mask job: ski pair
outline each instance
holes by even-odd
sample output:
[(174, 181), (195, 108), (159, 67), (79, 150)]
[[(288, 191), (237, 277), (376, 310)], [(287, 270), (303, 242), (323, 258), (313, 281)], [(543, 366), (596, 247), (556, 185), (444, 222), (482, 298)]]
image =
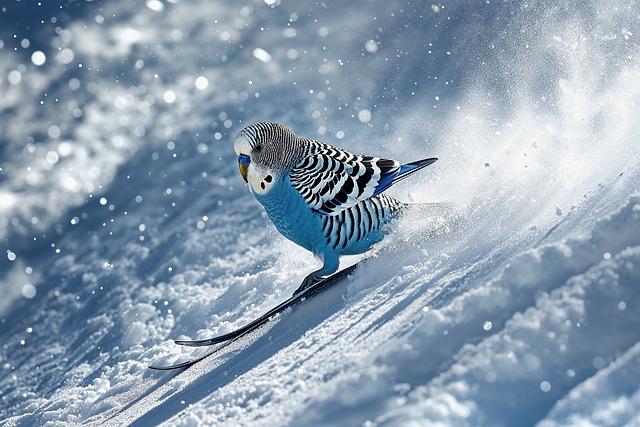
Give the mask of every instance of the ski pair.
[(288, 308), (316, 294), (322, 290), (336, 283), (349, 274), (355, 269), (358, 264), (355, 264), (327, 277), (289, 298), (273, 308), (255, 320), (238, 329), (223, 335), (206, 339), (196, 340), (175, 340), (175, 344), (194, 347), (209, 346), (222, 343), (224, 344), (207, 353), (199, 357), (177, 364), (166, 366), (149, 366), (150, 369), (159, 370), (171, 370), (183, 368), (187, 368), (200, 361), (219, 351), (236, 340), (261, 326), (269, 321), (276, 315), (282, 312)]

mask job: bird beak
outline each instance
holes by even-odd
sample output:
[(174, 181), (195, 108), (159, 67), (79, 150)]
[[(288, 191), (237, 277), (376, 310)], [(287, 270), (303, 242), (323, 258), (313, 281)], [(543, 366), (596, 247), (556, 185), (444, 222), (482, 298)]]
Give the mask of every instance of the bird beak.
[(247, 175), (248, 177), (248, 167), (251, 161), (249, 156), (248, 155), (240, 154), (238, 158), (239, 168), (240, 174), (246, 183), (247, 181), (248, 183)]
[(243, 164), (239, 164), (240, 175), (241, 175), (245, 182), (248, 182), (247, 178), (248, 170), (248, 166)]

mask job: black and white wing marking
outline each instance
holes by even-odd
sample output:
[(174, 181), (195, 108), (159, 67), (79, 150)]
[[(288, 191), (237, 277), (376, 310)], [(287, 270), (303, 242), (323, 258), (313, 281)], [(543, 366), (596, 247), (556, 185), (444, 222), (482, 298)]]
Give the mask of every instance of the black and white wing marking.
[(345, 151), (323, 144), (316, 143), (308, 155), (300, 160), (290, 173), (290, 179), (293, 186), (301, 195), (311, 209), (318, 213), (331, 216), (336, 215), (360, 202), (384, 191), (398, 174), (401, 166), (399, 162), (375, 157), (354, 155)]

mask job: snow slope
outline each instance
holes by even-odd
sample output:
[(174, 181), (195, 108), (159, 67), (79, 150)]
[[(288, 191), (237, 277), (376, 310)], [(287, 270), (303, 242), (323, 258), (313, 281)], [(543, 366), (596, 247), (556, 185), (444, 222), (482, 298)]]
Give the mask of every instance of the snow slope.
[[(152, 425), (635, 425), (639, 423), (640, 269), (640, 86), (639, 5), (633, 1), (440, 2), (299, 2), (152, 1), (5, 6), (0, 15), (0, 396), (0, 418), (8, 425)], [(431, 169), (389, 190), (403, 201), (450, 203), (456, 209), (414, 209), (405, 215), (348, 280), (290, 310), (217, 356), (179, 373), (158, 373), (146, 367), (181, 360), (203, 351), (175, 346), (172, 338), (219, 335), (247, 323), (288, 296), (318, 261), (277, 234), (238, 176), (231, 140), (244, 124), (259, 120), (279, 120), (301, 133), (351, 150), (408, 161), (429, 156), (441, 158)]]

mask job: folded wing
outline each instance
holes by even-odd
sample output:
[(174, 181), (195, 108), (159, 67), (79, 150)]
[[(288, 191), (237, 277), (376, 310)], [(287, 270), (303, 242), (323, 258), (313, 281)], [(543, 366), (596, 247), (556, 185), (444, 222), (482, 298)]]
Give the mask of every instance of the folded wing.
[(400, 173), (401, 167), (400, 163), (394, 160), (383, 159), (375, 157), (354, 155), (343, 150), (324, 145), (300, 160), (290, 173), (290, 179), (293, 186), (302, 196), (311, 209), (318, 213), (325, 215), (336, 215), (342, 211), (355, 205), (359, 202), (382, 192), (394, 182), (394, 178)]

